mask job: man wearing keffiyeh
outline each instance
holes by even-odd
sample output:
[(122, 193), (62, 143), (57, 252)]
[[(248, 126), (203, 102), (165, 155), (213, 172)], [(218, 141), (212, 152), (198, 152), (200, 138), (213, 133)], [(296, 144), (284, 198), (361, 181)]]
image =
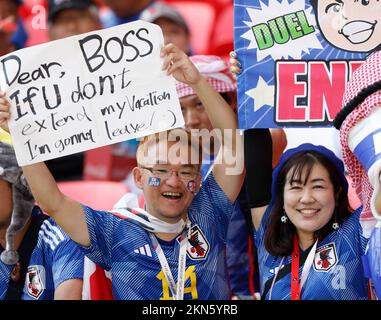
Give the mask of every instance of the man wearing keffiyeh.
[[(370, 235), (367, 253), (367, 266), (365, 270), (372, 279), (378, 296), (381, 297), (381, 231), (381, 116), (381, 51), (377, 51), (371, 55), (353, 74), (351, 79), (346, 88), (343, 99), (343, 108), (336, 117), (334, 123), (335, 127), (340, 130), (340, 139), (343, 150), (343, 158), (357, 194), (363, 205), (361, 219), (364, 229), (364, 233)], [(376, 226), (372, 229), (375, 222), (377, 222)]]

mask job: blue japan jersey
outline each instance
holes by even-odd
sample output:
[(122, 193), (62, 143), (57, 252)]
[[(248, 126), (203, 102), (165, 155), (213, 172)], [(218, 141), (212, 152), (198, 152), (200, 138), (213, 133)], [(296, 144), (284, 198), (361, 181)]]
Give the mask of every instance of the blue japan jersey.
[[(139, 300), (137, 299), (154, 300), (173, 299), (159, 261), (150, 239), (148, 232), (135, 224), (106, 212), (93, 210), (88, 207), (84, 207), (91, 241), (90, 247), (84, 249), (85, 253), (91, 260), (107, 270), (111, 270), (114, 299)], [(229, 291), (225, 258), (225, 244), (228, 224), (234, 208), (215, 180), (213, 174), (210, 174), (194, 199), (188, 211), (188, 215), (191, 222), (191, 238), (197, 241), (189, 241), (187, 251), (184, 293), (184, 299), (229, 299)], [(177, 282), (179, 247), (179, 242), (177, 238), (170, 242), (159, 241), (167, 259), (175, 281)]]
[[(306, 300), (348, 300), (367, 299), (367, 280), (365, 277), (362, 261), (367, 241), (362, 234), (362, 229), (358, 219), (362, 208), (359, 208), (343, 223), (337, 231), (333, 231), (324, 239), (318, 243), (314, 260), (307, 279), (301, 291), (301, 299)], [(263, 292), (266, 281), (274, 276), (274, 271), (279, 267), (282, 257), (276, 257), (269, 254), (264, 247), (264, 234), (271, 210), (270, 205), (265, 213), (259, 229), (255, 234), (255, 239), (258, 250), (259, 260), (259, 268), (261, 271), (261, 292)], [(289, 300), (291, 288), (291, 275), (288, 274), (275, 282), (272, 292), (272, 300)], [(287, 256), (284, 260), (282, 266), (291, 263), (291, 256)], [(299, 269), (299, 275), (301, 276), (303, 266), (301, 265)], [(265, 298), (269, 299), (269, 290)]]
[[(227, 233), (226, 256), (227, 265), (229, 276), (229, 282), (232, 294), (236, 296), (251, 296), (252, 294), (250, 290), (250, 282), (252, 281), (250, 271), (250, 258), (251, 252), (249, 252), (249, 236), (251, 236), (243, 212), (239, 203), (237, 203), (232, 214)], [(212, 171), (213, 167), (214, 155), (209, 155), (209, 159), (203, 161), (200, 171), (203, 182)]]
[[(40, 228), (37, 244), (31, 256), (26, 276), (22, 299), (25, 300), (53, 300), (55, 289), (63, 282), (70, 279), (83, 279), (83, 270), (84, 256), (77, 244), (73, 242), (53, 220), (50, 218), (44, 221)], [(6, 265), (0, 261), (0, 298), (4, 300), (10, 278), (10, 274), (14, 266), (10, 266)], [(42, 214), (39, 208), (35, 207), (32, 214)]]
[(252, 281), (250, 271), (251, 263), (249, 255), (249, 237), (251, 234), (248, 229), (246, 220), (239, 204), (236, 204), (235, 209), (232, 215), (228, 230), (227, 243), (227, 263), (229, 274), (232, 293), (237, 296), (251, 296), (252, 294), (250, 290), (250, 281)]
[(367, 248), (366, 252), (366, 256), (364, 260), (366, 267), (366, 272), (368, 277), (371, 278), (373, 286), (376, 292), (378, 299), (381, 299), (381, 222), (378, 222), (372, 231)]

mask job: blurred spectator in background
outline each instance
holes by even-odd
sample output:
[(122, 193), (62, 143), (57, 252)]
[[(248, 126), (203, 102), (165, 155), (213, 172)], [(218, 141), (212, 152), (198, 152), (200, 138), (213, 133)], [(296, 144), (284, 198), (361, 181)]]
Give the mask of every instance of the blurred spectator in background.
[[(236, 112), (237, 105), (236, 100), (236, 87), (235, 82), (231, 77), (227, 64), (220, 58), (216, 56), (198, 55), (190, 57), (190, 58), (200, 72), (231, 107)], [(190, 87), (178, 82), (176, 85), (177, 93), (179, 98), (182, 111), (184, 118), (186, 129), (206, 129), (211, 132), (213, 128), (205, 109), (200, 100)], [(213, 141), (210, 141), (210, 148), (205, 148), (204, 153), (204, 157), (201, 172), (203, 180), (207, 176), (213, 164), (215, 154), (219, 151), (215, 150)]]
[[(18, 14), (19, 8), (23, 1), (20, 0), (0, 0), (0, 56), (2, 56), (24, 47), (27, 40), (28, 36), (21, 19)], [(0, 128), (0, 141), (11, 144), (11, 139), (9, 134)]]
[(98, 9), (92, 0), (50, 0), (48, 4), (48, 14), (49, 32), (50, 40), (54, 40), (61, 39), (66, 37), (97, 30), (102, 28), (99, 17)]
[(175, 9), (171, 6), (160, 2), (155, 2), (143, 11), (140, 16), (140, 19), (149, 22), (156, 24), (161, 27), (164, 37), (164, 44), (172, 43), (174, 44), (189, 55), (192, 55), (192, 52), (190, 48), (190, 32), (189, 27), (181, 14)]
[(111, 27), (122, 24), (134, 21), (140, 19), (140, 16), (143, 10), (147, 8), (151, 3), (155, 2), (155, 0), (104, 0), (105, 5), (107, 5), (110, 10), (103, 11), (101, 15), (101, 20), (105, 28)]
[(3, 130), (1, 128), (0, 131), (0, 141), (2, 141), (6, 143), (11, 144), (12, 142), (11, 143), (11, 138), (9, 134)]
[[(57, 40), (63, 38), (97, 30), (102, 28), (99, 17), (97, 8), (92, 0), (49, 0), (48, 5), (48, 18), (49, 34), (50, 40)], [(46, 163), (56, 180), (77, 180), (82, 178), (83, 173), (84, 153), (75, 154), (60, 158), (47, 161)]]
[(4, 55), (16, 50), (20, 49), (24, 47), (28, 37), (27, 33), (21, 19), (18, 15), (18, 10), (23, 1), (20, 0), (0, 0), (0, 56)]
[[(140, 19), (142, 20), (159, 25), (163, 32), (164, 40), (164, 44), (172, 43), (189, 55), (191, 55), (190, 42), (190, 31), (186, 22), (179, 12), (170, 6), (159, 2), (154, 2), (140, 14)], [(114, 145), (114, 153), (121, 152), (125, 153), (128, 156), (135, 155), (138, 144), (136, 138), (131, 140), (125, 141), (119, 144)], [(132, 174), (129, 174), (124, 182), (129, 189), (139, 197), (142, 193), (140, 189), (136, 188)]]

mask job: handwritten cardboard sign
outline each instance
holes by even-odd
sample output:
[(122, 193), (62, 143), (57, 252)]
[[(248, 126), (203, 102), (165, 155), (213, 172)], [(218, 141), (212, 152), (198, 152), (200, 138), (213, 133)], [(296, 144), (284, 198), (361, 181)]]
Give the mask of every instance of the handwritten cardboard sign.
[(381, 1), (373, 0), (361, 1), (347, 0), (343, 1), (323, 0), (234, 0), (235, 26), (234, 30), (235, 50), (242, 65), (243, 72), (238, 77), (239, 126), (244, 129), (282, 126), (293, 127), (320, 127), (331, 126), (333, 120), (341, 108), (342, 98), (345, 87), (352, 74), (373, 51), (381, 49)]
[(160, 27), (139, 20), (131, 23), (95, 32), (88, 33), (21, 50), (0, 58), (0, 82), (1, 90), (5, 91), (11, 104), (12, 117), (9, 125), (13, 140), (19, 165), (25, 165), (43, 161), (143, 136), (181, 126), (184, 122), (176, 91), (174, 79), (161, 70), (162, 62), (159, 51), (163, 45), (163, 37)]

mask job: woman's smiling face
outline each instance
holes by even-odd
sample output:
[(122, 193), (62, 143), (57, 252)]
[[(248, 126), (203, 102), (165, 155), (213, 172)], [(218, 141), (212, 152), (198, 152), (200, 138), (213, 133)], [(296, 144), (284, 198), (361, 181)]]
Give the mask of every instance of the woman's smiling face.
[(317, 163), (312, 166), (308, 179), (306, 167), (301, 173), (300, 180), (295, 177), (291, 181), (292, 168), (288, 174), (284, 191), (284, 209), (288, 217), (296, 228), (298, 233), (301, 232), (305, 234), (312, 234), (324, 227), (330, 220), (334, 212), (336, 204), (334, 187), (329, 176), (329, 171), (322, 165)]

